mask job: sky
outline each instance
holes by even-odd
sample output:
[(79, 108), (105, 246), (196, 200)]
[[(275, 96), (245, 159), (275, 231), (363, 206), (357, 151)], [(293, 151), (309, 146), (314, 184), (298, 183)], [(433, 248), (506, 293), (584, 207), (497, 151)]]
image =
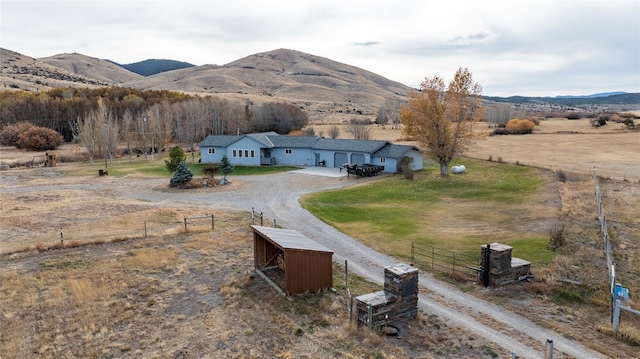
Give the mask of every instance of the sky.
[(640, 0), (446, 0), (442, 1), (424, 0), (247, 0), (173, 1), (139, 0), (12, 1), (0, 0), (0, 47), (36, 58), (76, 52), (84, 55), (125, 64), (151, 59), (171, 59), (199, 65), (210, 64), (223, 65), (254, 54), (284, 48), (319, 56), (364, 69), (415, 88), (427, 77), (439, 76), (448, 83), (459, 68), (468, 68), (486, 96), (533, 96), (586, 95), (613, 91), (640, 92)]

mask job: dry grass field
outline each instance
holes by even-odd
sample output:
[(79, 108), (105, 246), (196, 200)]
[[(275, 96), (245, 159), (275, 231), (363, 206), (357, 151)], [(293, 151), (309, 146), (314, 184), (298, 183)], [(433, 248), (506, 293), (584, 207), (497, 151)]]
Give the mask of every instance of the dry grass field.
[[(285, 300), (251, 273), (253, 260), (248, 214), (200, 206), (161, 207), (151, 202), (128, 200), (95, 190), (95, 176), (64, 176), (57, 170), (18, 168), (0, 173), (0, 358), (110, 358), (133, 357), (156, 358), (457, 358), (508, 357), (508, 353), (428, 313), (421, 313), (418, 320), (402, 328), (399, 337), (383, 337), (366, 332), (348, 322), (341, 269), (336, 265), (333, 285), (337, 291)], [(591, 169), (596, 162), (599, 174), (610, 172), (602, 181), (605, 212), (609, 221), (621, 282), (630, 289), (635, 309), (640, 286), (640, 216), (640, 174), (633, 179), (631, 173), (640, 173), (640, 161), (632, 161), (640, 151), (639, 133), (627, 132), (614, 126), (594, 129), (585, 121), (550, 120), (542, 123), (534, 135), (489, 137), (479, 142), (473, 157), (525, 164), (566, 172), (567, 180), (556, 184), (561, 204), (560, 219), (567, 224), (568, 242), (558, 260), (549, 267), (535, 270), (538, 281), (509, 291), (484, 291), (473, 285), (465, 289), (614, 357), (636, 357), (640, 326), (638, 318), (623, 315), (621, 337), (613, 337), (608, 320), (607, 297), (591, 297), (590, 303), (557, 302), (548, 291), (549, 282), (578, 279), (596, 287), (606, 280), (602, 267), (603, 252), (599, 237)], [(182, 216), (216, 215), (216, 229), (212, 232), (205, 221), (184, 233)], [(33, 153), (2, 148), (0, 154), (2, 163), (31, 161)], [(374, 127), (371, 137), (403, 143), (401, 131)], [(358, 295), (380, 289), (352, 275), (350, 286)], [(142, 178), (131, 178), (163, 191), (160, 182)], [(313, 125), (317, 133), (329, 133), (325, 125)], [(144, 221), (148, 221), (148, 237), (144, 238)], [(77, 151), (76, 147), (63, 146), (62, 151)], [(629, 175), (615, 176), (627, 167)], [(63, 228), (64, 242), (60, 241), (59, 227)], [(590, 269), (576, 273), (577, 265)], [(59, 169), (67, 169), (74, 164), (62, 164)], [(22, 187), (19, 193), (11, 191), (13, 187)]]
[[(289, 300), (281, 297), (262, 280), (252, 274), (252, 240), (248, 213), (215, 210), (216, 228), (213, 232), (206, 223), (190, 228), (189, 234), (181, 230), (180, 214), (199, 215), (204, 211), (198, 208), (157, 208), (142, 204), (130, 213), (126, 204), (122, 204), (123, 214), (112, 213), (108, 208), (101, 216), (120, 227), (130, 227), (129, 216), (163, 217), (173, 228), (158, 236), (119, 238), (112, 240), (67, 240), (58, 248), (48, 249), (47, 245), (59, 240), (25, 244), (21, 250), (10, 255), (1, 255), (0, 300), (0, 358), (273, 358), (402, 358), (483, 357), (500, 351), (482, 340), (465, 333), (464, 329), (447, 325), (436, 316), (420, 313), (419, 320), (402, 326), (399, 337), (385, 337), (362, 330), (347, 319), (343, 274), (339, 266), (335, 266), (334, 283), (337, 293), (328, 292), (301, 296)], [(69, 193), (86, 203), (80, 207), (76, 201), (61, 200), (55, 209), (71, 217), (79, 216), (90, 207), (106, 202), (102, 198), (80, 193)], [(27, 230), (45, 225), (49, 215), (43, 212), (27, 227), (23, 222), (11, 224), (16, 218), (7, 216), (12, 210), (4, 206), (2, 213), (3, 230), (22, 228)], [(356, 294), (368, 293), (379, 288), (352, 275), (349, 288)], [(47, 198), (27, 200), (3, 195), (3, 204), (29, 203), (33, 208), (46, 207)], [(93, 227), (104, 227), (108, 222), (94, 221)]]

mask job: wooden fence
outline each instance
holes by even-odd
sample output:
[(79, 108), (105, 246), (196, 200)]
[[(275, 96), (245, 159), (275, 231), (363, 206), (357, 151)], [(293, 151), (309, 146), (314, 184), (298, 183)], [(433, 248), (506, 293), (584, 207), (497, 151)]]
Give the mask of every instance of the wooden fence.
[(189, 231), (188, 230), (188, 223), (191, 222), (205, 219), (209, 219), (210, 217), (211, 223), (211, 229), (213, 230), (215, 229), (214, 216), (213, 214), (209, 215), (193, 217), (188, 217), (184, 216), (184, 224), (185, 232)]
[[(251, 225), (257, 225), (264, 226), (264, 216), (262, 212), (257, 212), (252, 206), (251, 213)], [(276, 229), (277, 225), (276, 220), (274, 218), (272, 227)]]
[(455, 252), (419, 243), (412, 242), (411, 253), (411, 262), (420, 269), (425, 270), (430, 270), (439, 272), (450, 275), (454, 278), (462, 277), (473, 281), (478, 282), (481, 271), (480, 266), (480, 257), (479, 250), (477, 254)]

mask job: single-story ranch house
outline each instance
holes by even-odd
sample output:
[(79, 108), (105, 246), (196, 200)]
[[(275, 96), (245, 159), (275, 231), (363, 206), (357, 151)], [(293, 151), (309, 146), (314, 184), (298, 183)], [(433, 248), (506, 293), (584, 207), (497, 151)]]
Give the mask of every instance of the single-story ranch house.
[(243, 135), (209, 135), (200, 143), (201, 163), (219, 163), (225, 154), (233, 165), (286, 165), (339, 167), (344, 164), (356, 164), (360, 166), (366, 164), (385, 166), (384, 172), (394, 173), (398, 172), (401, 159), (406, 156), (413, 158), (412, 167), (415, 171), (423, 168), (423, 158), (420, 150), (413, 146), (393, 144), (387, 141), (375, 140), (332, 139), (315, 136), (296, 136), (280, 135), (274, 132), (267, 132)]

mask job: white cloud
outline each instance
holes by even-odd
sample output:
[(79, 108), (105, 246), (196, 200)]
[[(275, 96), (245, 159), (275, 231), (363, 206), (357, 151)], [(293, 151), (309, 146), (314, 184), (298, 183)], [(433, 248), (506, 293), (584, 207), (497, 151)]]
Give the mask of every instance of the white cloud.
[(468, 67), (488, 95), (527, 95), (584, 94), (613, 91), (640, 92), (640, 3), (636, 0), (568, 0), (470, 1), (452, 0), (445, 2), (402, 0), (377, 2), (356, 0), (300, 1), (156, 1), (152, 0), (124, 1), (59, 1), (1, 0), (1, 46), (34, 57), (44, 57), (66, 52), (78, 52), (87, 55), (127, 63), (153, 58), (167, 58), (198, 64), (224, 64), (255, 53), (281, 48), (298, 50), (359, 67), (414, 87), (426, 76), (439, 75), (448, 80), (458, 67)]

